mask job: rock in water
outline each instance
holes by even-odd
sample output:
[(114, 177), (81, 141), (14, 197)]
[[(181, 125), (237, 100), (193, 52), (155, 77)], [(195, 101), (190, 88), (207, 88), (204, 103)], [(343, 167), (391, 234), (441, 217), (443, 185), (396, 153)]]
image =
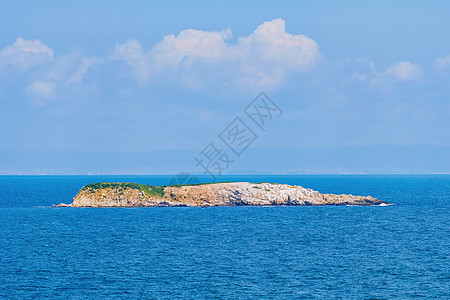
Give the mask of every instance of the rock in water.
[(72, 204), (61, 204), (57, 207), (141, 207), (164, 206), (239, 206), (244, 205), (248, 206), (291, 205), (301, 206), (312, 205), (356, 205), (360, 206), (375, 205), (389, 205), (390, 203), (368, 196), (322, 194), (316, 191), (298, 186), (293, 186), (285, 184), (266, 183), (231, 182), (220, 183), (166, 186), (155, 186), (132, 183), (95, 183), (84, 186), (75, 197)]

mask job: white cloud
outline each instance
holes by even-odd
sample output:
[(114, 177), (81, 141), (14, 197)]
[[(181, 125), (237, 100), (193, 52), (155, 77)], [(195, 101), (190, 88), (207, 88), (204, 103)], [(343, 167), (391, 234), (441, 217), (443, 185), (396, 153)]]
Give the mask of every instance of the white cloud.
[(351, 77), (352, 77), (352, 79), (356, 80), (361, 82), (367, 79), (367, 75), (357, 72), (354, 72)]
[(306, 67), (314, 63), (319, 57), (318, 45), (315, 41), (303, 35), (295, 35), (285, 32), (285, 21), (281, 19), (277, 19), (267, 22), (265, 22), (256, 29), (252, 34), (247, 37), (239, 38), (238, 44), (234, 47), (236, 51), (243, 69), (243, 74), (249, 84), (260, 86), (280, 84), (288, 73), (302, 70)]
[(164, 37), (162, 41), (155, 45), (151, 52), (155, 63), (160, 66), (165, 65), (172, 67), (178, 67), (183, 61), (187, 64), (192, 64), (196, 60), (203, 60), (211, 62), (218, 61), (229, 58), (229, 50), (225, 40), (231, 37), (231, 31), (229, 30), (218, 32), (212, 32), (189, 29), (181, 32), (176, 37), (172, 34)]
[(406, 82), (404, 81), (419, 80), (422, 76), (422, 71), (420, 66), (411, 63), (407, 61), (403, 61), (405, 62), (400, 62), (392, 65), (384, 72), (381, 75), (386, 77), (393, 81)]
[(334, 70), (340, 70), (347, 73), (344, 77), (342, 74), (336, 75), (342, 77), (340, 80), (345, 84), (348, 83), (352, 83), (356, 82), (361, 83), (373, 80), (374, 77), (379, 76), (378, 72), (376, 70), (375, 65), (373, 61), (367, 57), (359, 57), (355, 59), (347, 59), (338, 61), (338, 63), (334, 63), (330, 72)]
[(150, 75), (149, 56), (143, 51), (140, 43), (133, 39), (123, 44), (116, 45), (115, 50), (113, 57), (114, 60), (122, 60), (126, 61), (129, 66), (133, 69), (139, 82), (144, 82), (148, 80)]
[(36, 80), (26, 87), (26, 93), (36, 99), (41, 100), (54, 98), (56, 94), (56, 90), (57, 86), (55, 82), (39, 80)]
[(450, 67), (450, 53), (448, 56), (444, 57), (440, 57), (436, 59), (436, 67), (441, 70), (446, 69)]
[(70, 90), (72, 94), (75, 87), (80, 90), (80, 86), (83, 82), (83, 78), (91, 66), (103, 62), (99, 59), (94, 57), (87, 58), (75, 52), (65, 55), (54, 56), (54, 51), (39, 40), (26, 40), (20, 37), (14, 43), (0, 50), (0, 81), (4, 78), (8, 80), (12, 79), (22, 83), (26, 95), (32, 98), (41, 104), (47, 99), (55, 98), (58, 92), (64, 93)]
[(24, 38), (19, 37), (13, 45), (6, 47), (0, 51), (0, 67), (11, 66), (16, 68), (20, 72), (25, 72), (32, 68), (47, 62), (53, 58), (53, 50), (44, 44), (39, 40), (32, 41), (23, 39)]
[(420, 66), (407, 61), (403, 61), (390, 65), (386, 70), (381, 72), (377, 71), (372, 63), (371, 71), (370, 84), (375, 87), (383, 91), (390, 91), (394, 84), (398, 84), (407, 82), (420, 80), (423, 76), (423, 74)]
[(295, 35), (286, 33), (284, 20), (280, 19), (276, 19), (268, 22), (265, 22), (261, 25), (248, 37), (239, 38), (237, 48), (240, 53), (238, 54), (243, 60), (248, 61), (253, 58), (255, 58), (260, 61), (280, 64), (284, 67), (292, 68), (296, 68), (311, 64), (319, 55), (317, 43), (311, 39), (303, 35)]
[[(230, 29), (219, 31), (206, 31), (190, 29), (184, 30), (177, 34), (169, 34), (149, 49), (144, 49), (138, 41), (132, 40), (116, 46), (111, 60), (126, 61), (127, 73), (130, 69), (140, 84), (154, 83), (159, 85), (163, 80), (193, 88), (202, 88), (209, 85), (226, 87), (226, 89), (248, 90), (275, 87), (281, 85), (287, 77), (312, 65), (320, 57), (317, 43), (304, 35), (287, 33), (283, 19), (276, 19), (264, 23), (257, 27), (250, 35), (237, 38), (234, 42), (230, 42), (232, 34)], [(64, 55), (55, 55), (52, 49), (39, 40), (29, 40), (19, 37), (13, 44), (0, 49), (0, 79), (15, 80), (21, 83), (25, 90), (25, 94), (42, 102), (46, 99), (56, 98), (59, 94), (80, 90), (90, 84), (82, 81), (94, 64), (98, 64), (104, 61), (94, 57), (85, 57), (75, 52)]]
[(101, 62), (101, 60), (97, 58), (91, 58), (81, 57), (81, 62), (79, 66), (69, 77), (67, 81), (70, 84), (80, 84), (82, 81), (83, 77), (88, 71), (89, 67), (90, 67), (95, 64), (97, 64)]
[(232, 37), (230, 29), (216, 32), (212, 32), (189, 29), (182, 31), (176, 36), (172, 34), (165, 37), (151, 49), (144, 52), (140, 43), (134, 40), (116, 46), (114, 58), (126, 61), (142, 84), (153, 77), (160, 77), (169, 74), (179, 79), (185, 84), (198, 86), (214, 80), (227, 84), (249, 85), (259, 87), (277, 86), (291, 73), (301, 71), (315, 62), (320, 57), (317, 43), (306, 36), (286, 33), (284, 20), (276, 19), (264, 23), (256, 28), (254, 32), (248, 36), (238, 38), (237, 43), (230, 43), (226, 41)]

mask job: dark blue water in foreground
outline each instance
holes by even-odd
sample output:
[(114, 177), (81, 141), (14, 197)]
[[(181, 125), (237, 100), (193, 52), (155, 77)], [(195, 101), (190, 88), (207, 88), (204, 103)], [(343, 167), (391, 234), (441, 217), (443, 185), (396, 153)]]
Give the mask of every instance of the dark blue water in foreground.
[(127, 181), (151, 184), (168, 184), (169, 176), (109, 176), (0, 177), (0, 298), (65, 298), (74, 299), (97, 298), (181, 298), (202, 299), (207, 298), (228, 299), (257, 298), (270, 299), (293, 298), (342, 298), (346, 299), (393, 298), (450, 298), (449, 256), (450, 252), (450, 176), (228, 176), (222, 180), (267, 181), (302, 185), (327, 193), (348, 193), (373, 196), (396, 204), (388, 207), (222, 207), (204, 208), (51, 208), (51, 204), (69, 203), (83, 184), (99, 181)]

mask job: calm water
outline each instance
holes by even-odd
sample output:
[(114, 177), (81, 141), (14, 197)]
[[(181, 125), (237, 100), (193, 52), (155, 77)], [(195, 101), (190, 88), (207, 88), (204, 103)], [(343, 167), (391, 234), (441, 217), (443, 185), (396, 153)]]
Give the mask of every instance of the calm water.
[(292, 298), (343, 298), (347, 299), (394, 298), (450, 298), (449, 250), (450, 246), (450, 176), (228, 176), (222, 180), (267, 181), (303, 185), (326, 193), (348, 193), (373, 196), (397, 204), (389, 207), (224, 207), (202, 208), (51, 208), (51, 204), (69, 203), (82, 185), (98, 181), (129, 181), (150, 184), (168, 184), (169, 176), (108, 176), (0, 177), (0, 298), (65, 298), (74, 299), (97, 298), (212, 298), (223, 299), (260, 298), (269, 299)]

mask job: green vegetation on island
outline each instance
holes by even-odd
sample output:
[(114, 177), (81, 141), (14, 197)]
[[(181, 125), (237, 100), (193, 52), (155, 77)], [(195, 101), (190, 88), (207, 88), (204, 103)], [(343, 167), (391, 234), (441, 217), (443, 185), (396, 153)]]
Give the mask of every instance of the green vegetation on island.
[(121, 192), (125, 189), (130, 188), (139, 190), (143, 192), (148, 196), (159, 196), (161, 193), (157, 187), (142, 184), (125, 182), (116, 183), (112, 182), (113, 183), (103, 182), (99, 182), (97, 183), (92, 183), (87, 185), (82, 188), (83, 191), (87, 191), (93, 194), (96, 190), (109, 188), (114, 189), (118, 189), (120, 193)]
[[(145, 193), (149, 197), (164, 197), (164, 189), (167, 187), (195, 186), (200, 185), (214, 184), (215, 182), (209, 183), (200, 183), (186, 184), (164, 185), (158, 186), (152, 185), (148, 185), (136, 183), (124, 182), (99, 182), (95, 183), (91, 183), (84, 186), (81, 190), (86, 191), (90, 193), (95, 193), (97, 190), (110, 188), (111, 189), (117, 189), (121, 194), (126, 188), (136, 189)], [(227, 182), (217, 182), (218, 183), (229, 183)]]

